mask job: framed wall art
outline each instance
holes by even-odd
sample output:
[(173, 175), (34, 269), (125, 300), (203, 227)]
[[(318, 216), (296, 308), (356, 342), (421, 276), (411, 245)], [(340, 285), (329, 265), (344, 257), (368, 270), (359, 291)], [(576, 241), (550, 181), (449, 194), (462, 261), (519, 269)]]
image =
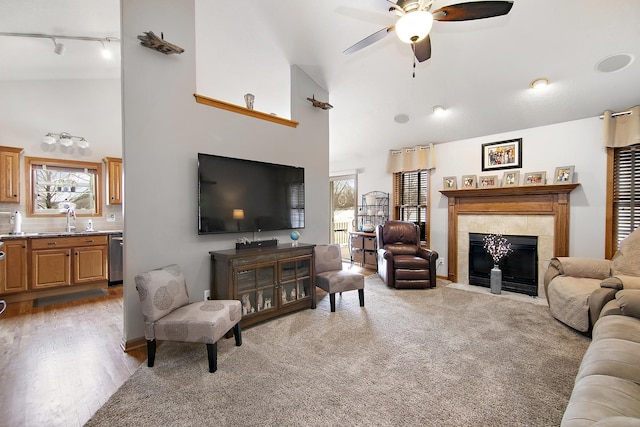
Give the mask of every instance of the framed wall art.
[(465, 189), (469, 189), (476, 188), (476, 182), (477, 178), (476, 175), (465, 175), (463, 176), (462, 177), (462, 188)]
[(480, 176), (478, 179), (478, 187), (481, 188), (488, 188), (497, 187), (499, 183), (499, 179), (497, 175), (493, 175), (489, 176)]
[(546, 182), (546, 173), (545, 171), (541, 171), (539, 172), (531, 172), (525, 173), (524, 177), (524, 181), (523, 184), (526, 185), (544, 185)]
[(573, 182), (574, 165), (569, 166), (557, 167), (554, 174), (554, 184), (567, 184)]
[(503, 186), (518, 186), (519, 184), (520, 172), (518, 171), (510, 171), (508, 172), (504, 172), (503, 176), (502, 185)]
[(444, 177), (443, 180), (443, 185), (445, 190), (453, 189), (457, 189), (457, 177), (453, 176), (448, 176), (450, 177)]
[(522, 168), (522, 138), (482, 144), (482, 171), (486, 171), (517, 168)]

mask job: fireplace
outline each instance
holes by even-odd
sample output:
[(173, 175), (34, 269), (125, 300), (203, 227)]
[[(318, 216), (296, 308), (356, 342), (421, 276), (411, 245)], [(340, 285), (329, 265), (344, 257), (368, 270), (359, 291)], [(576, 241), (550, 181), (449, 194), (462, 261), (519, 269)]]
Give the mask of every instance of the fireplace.
[[(516, 292), (534, 296), (538, 296), (538, 236), (525, 236), (505, 235), (511, 246), (512, 252), (499, 263), (502, 273), (502, 290)], [(480, 233), (469, 233), (469, 284), (490, 287), (490, 272), (494, 264), (493, 260), (484, 248), (483, 238), (488, 234)]]

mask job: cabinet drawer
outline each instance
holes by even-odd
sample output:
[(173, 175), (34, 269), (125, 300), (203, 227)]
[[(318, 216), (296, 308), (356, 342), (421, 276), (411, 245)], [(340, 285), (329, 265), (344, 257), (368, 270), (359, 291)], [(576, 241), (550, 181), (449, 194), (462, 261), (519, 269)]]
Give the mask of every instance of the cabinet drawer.
[(375, 266), (377, 265), (377, 261), (376, 252), (374, 251), (365, 251), (364, 254), (364, 264)]
[(352, 260), (355, 262), (362, 263), (364, 259), (364, 254), (362, 250), (353, 250), (352, 255)]
[(352, 248), (357, 249), (363, 249), (364, 247), (364, 239), (362, 236), (352, 235), (350, 238), (350, 244)]
[(98, 245), (107, 245), (108, 241), (108, 235), (90, 235), (88, 236), (60, 237), (50, 238), (43, 238), (31, 239), (31, 249), (49, 249), (65, 247), (91, 246)]
[(365, 237), (364, 240), (364, 249), (367, 250), (375, 250), (376, 248), (376, 241), (375, 237)]

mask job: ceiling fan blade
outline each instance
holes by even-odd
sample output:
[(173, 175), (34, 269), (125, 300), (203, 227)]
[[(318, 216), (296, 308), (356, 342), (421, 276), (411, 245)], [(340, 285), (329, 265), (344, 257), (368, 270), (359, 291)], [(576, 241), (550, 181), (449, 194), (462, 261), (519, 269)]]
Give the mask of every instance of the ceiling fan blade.
[(414, 53), (416, 58), (419, 62), (423, 62), (431, 58), (431, 48), (430, 37), (428, 34), (424, 39), (414, 44)]
[(395, 29), (395, 26), (389, 26), (391, 27), (384, 28), (376, 32), (361, 40), (342, 52), (346, 54), (350, 54), (358, 51), (382, 39), (391, 31)]
[(463, 21), (481, 19), (504, 15), (510, 12), (513, 5), (513, 1), (478, 1), (476, 2), (471, 2), (455, 4), (443, 7), (433, 12), (434, 19), (440, 21)]

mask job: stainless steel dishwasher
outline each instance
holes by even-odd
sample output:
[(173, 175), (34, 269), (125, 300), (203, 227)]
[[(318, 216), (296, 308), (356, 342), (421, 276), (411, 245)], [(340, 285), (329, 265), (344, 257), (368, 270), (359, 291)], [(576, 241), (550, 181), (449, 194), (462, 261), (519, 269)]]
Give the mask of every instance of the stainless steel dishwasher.
[(108, 282), (109, 286), (123, 283), (123, 233), (113, 233), (109, 235), (109, 273)]

